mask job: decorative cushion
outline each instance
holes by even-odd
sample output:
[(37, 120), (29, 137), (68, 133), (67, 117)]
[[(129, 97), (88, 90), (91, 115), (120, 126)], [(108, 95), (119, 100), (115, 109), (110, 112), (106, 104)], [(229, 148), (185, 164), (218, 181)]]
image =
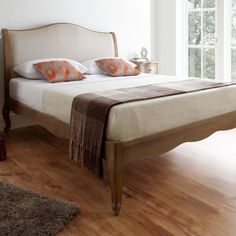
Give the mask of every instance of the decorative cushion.
[(45, 77), (39, 72), (38, 72), (34, 66), (34, 64), (36, 64), (40, 62), (51, 61), (67, 61), (72, 65), (78, 70), (82, 73), (84, 73), (88, 71), (88, 69), (84, 66), (78, 62), (74, 60), (70, 59), (60, 58), (44, 58), (42, 59), (37, 59), (25, 62), (19, 65), (18, 65), (14, 68), (14, 72), (24, 77), (24, 78), (33, 79), (42, 79)]
[[(92, 59), (82, 62), (81, 64), (84, 66), (88, 69), (85, 73), (86, 74), (92, 75), (97, 74), (108, 74), (108, 73), (100, 68), (96, 63), (96, 61), (103, 59), (107, 59), (108, 57), (105, 57), (101, 58)], [(136, 64), (133, 63), (127, 60), (123, 59), (125, 62), (129, 64), (134, 68), (136, 67)], [(117, 57), (109, 57), (111, 59), (111, 58), (118, 59)]]
[(97, 59), (96, 63), (101, 69), (105, 71), (110, 75), (115, 77), (120, 76), (134, 76), (139, 74), (140, 72), (128, 63), (122, 59), (118, 58), (106, 58), (98, 60)]
[(85, 73), (89, 75), (100, 74), (107, 74), (104, 70), (100, 69), (100, 67), (96, 64), (96, 60), (102, 59), (103, 58), (98, 58), (96, 59), (92, 59), (82, 62), (82, 65), (86, 67), (87, 69), (88, 67), (88, 71)]
[(48, 61), (44, 62), (41, 62), (33, 65), (49, 82), (60, 82), (77, 80), (81, 80), (85, 78), (83, 74), (77, 69), (73, 66), (67, 61)]

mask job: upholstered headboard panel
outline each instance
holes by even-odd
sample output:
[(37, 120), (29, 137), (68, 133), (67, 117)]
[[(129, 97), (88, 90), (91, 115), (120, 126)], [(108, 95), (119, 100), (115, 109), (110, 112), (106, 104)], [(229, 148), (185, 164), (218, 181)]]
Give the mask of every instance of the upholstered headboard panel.
[(29, 60), (41, 58), (60, 57), (73, 59), (79, 61), (83, 61), (89, 59), (108, 56), (117, 56), (117, 47), (114, 33), (96, 32), (73, 24), (63, 23), (59, 23), (55, 24), (49, 25), (34, 29), (26, 30), (7, 30), (9, 38), (10, 54), (12, 67)]
[(9, 83), (12, 78), (16, 77), (16, 73), (13, 73), (13, 68), (17, 65), (23, 62), (34, 59), (58, 57), (72, 59), (79, 61), (101, 57), (118, 56), (117, 42), (115, 34), (111, 32), (96, 32), (74, 24), (66, 23), (57, 23), (37, 28), (24, 30), (13, 30), (3, 29), (4, 58), (5, 90), (5, 110), (7, 110), (9, 98)]

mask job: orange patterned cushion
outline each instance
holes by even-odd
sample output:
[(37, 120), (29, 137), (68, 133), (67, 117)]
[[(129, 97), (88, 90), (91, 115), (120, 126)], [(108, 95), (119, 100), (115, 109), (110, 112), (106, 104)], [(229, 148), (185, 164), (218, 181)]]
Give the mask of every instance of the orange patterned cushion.
[(109, 75), (114, 76), (131, 76), (138, 75), (139, 73), (139, 71), (123, 60), (119, 58), (105, 58), (103, 59), (97, 60), (96, 63), (102, 70), (106, 71)]
[(85, 78), (83, 74), (73, 66), (67, 61), (48, 61), (44, 62), (41, 62), (34, 64), (34, 67), (50, 82), (61, 82), (66, 81), (81, 80)]

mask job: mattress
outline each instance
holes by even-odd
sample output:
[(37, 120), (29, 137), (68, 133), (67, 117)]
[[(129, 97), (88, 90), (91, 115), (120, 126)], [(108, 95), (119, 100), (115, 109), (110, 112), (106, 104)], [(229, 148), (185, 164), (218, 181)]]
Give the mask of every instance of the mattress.
[[(114, 141), (119, 141), (123, 142), (132, 140), (199, 121), (236, 110), (236, 85), (225, 87), (178, 95), (135, 102), (131, 102), (115, 106), (110, 110), (106, 135), (106, 139)], [(10, 83), (10, 97), (34, 109), (54, 117), (66, 123), (70, 123), (71, 108), (74, 97), (81, 94), (96, 91), (104, 91), (114, 89), (125, 88), (172, 81), (181, 80), (182, 78), (146, 74), (142, 74), (137, 76), (115, 78), (104, 75), (87, 75), (87, 79), (80, 81), (57, 83), (53, 84), (42, 80), (29, 80), (22, 78), (12, 79)]]

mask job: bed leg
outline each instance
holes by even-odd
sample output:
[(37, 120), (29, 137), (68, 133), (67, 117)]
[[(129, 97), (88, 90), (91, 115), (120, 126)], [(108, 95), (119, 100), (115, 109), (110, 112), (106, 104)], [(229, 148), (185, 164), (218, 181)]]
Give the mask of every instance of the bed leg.
[(8, 104), (4, 104), (2, 112), (3, 117), (5, 124), (4, 133), (7, 134), (8, 134), (11, 127), (10, 112)]
[(2, 161), (6, 160), (7, 155), (5, 142), (4, 137), (5, 136), (0, 136), (0, 161)]
[(109, 155), (108, 159), (110, 182), (111, 191), (112, 203), (112, 209), (115, 216), (118, 216), (121, 208), (122, 202), (122, 187), (123, 183), (124, 167), (122, 151), (122, 148), (115, 144), (111, 145), (113, 146), (110, 146), (108, 155)]

